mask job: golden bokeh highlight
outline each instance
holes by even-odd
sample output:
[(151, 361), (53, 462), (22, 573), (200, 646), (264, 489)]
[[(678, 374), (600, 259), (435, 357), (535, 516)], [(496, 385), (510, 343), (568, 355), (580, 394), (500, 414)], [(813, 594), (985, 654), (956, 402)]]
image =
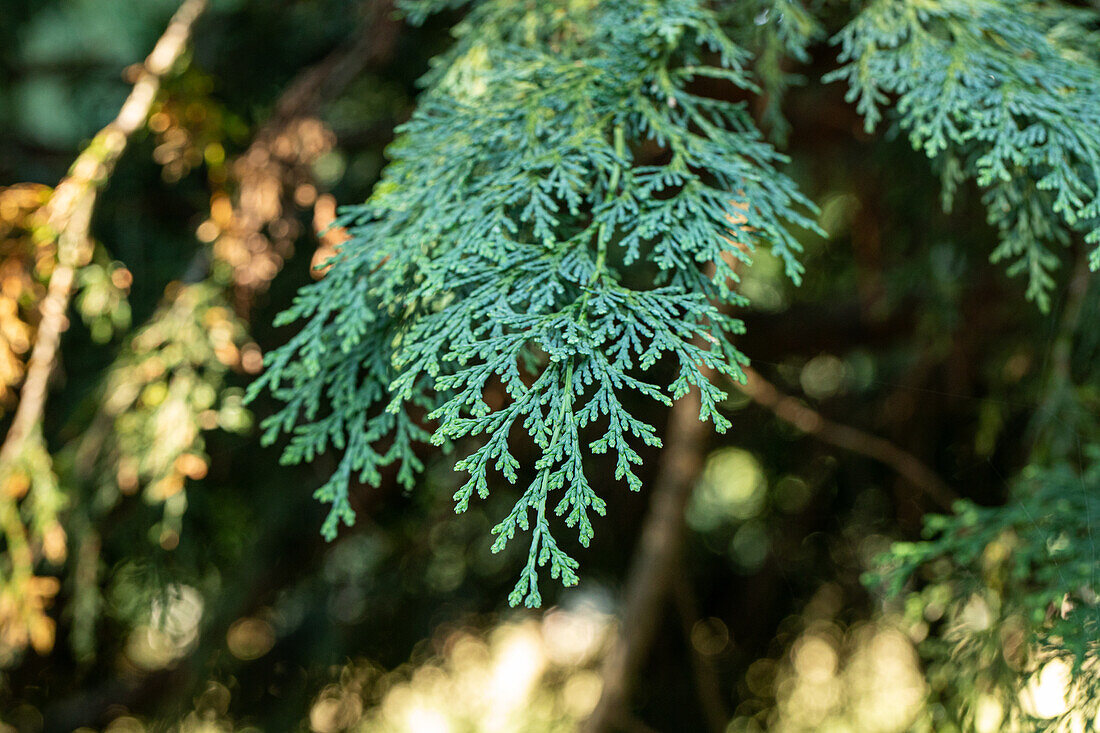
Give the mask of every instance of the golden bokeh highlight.
[(610, 617), (587, 604), (572, 609), (552, 608), (540, 619), (526, 615), (483, 631), (468, 629), (453, 630), (436, 639), (437, 654), (419, 663), (412, 663), (388, 672), (368, 662), (352, 663), (341, 672), (341, 681), (328, 686), (315, 699), (308, 718), (313, 733), (356, 731), (363, 733), (456, 733), (475, 730), (487, 733), (550, 733), (570, 731), (595, 708), (602, 686), (596, 666), (615, 629)]

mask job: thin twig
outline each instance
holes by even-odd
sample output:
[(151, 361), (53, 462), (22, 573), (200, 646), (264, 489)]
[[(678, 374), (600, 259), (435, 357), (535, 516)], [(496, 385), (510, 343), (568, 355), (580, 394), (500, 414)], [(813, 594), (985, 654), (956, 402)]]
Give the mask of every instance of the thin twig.
[[(674, 583), (685, 533), (684, 511), (701, 470), (709, 427), (698, 420), (699, 398), (694, 391), (676, 403), (670, 413), (667, 440), (653, 488), (651, 500), (627, 580), (618, 635), (602, 666), (603, 690), (595, 710), (579, 729), (584, 733), (601, 733), (611, 729), (627, 710), (631, 686), (655, 635), (661, 603)], [(744, 368), (748, 383), (741, 388), (752, 400), (774, 412), (776, 416), (827, 443), (871, 457), (892, 468), (946, 509), (958, 498), (950, 488), (921, 461), (882, 438), (831, 421), (794, 398), (783, 394), (752, 369)]]
[(739, 388), (753, 401), (771, 411), (782, 420), (826, 443), (872, 458), (890, 467), (944, 509), (950, 509), (959, 496), (934, 472), (916, 457), (884, 439), (858, 429), (831, 421), (797, 399), (781, 392), (751, 368), (744, 367), (747, 382)]
[(55, 365), (61, 334), (67, 326), (67, 314), (77, 270), (87, 261), (91, 249), (90, 222), (98, 190), (105, 184), (126, 147), (131, 135), (144, 124), (163, 79), (183, 53), (195, 22), (207, 7), (207, 0), (184, 0), (143, 66), (136, 82), (115, 119), (100, 131), (73, 164), (67, 177), (58, 185), (46, 206), (46, 220), (58, 243), (58, 262), (53, 271), (40, 309), (41, 317), (17, 407), (0, 453), (0, 467), (9, 466), (22, 452), (27, 440), (41, 420), (46, 402), (49, 378)]
[(276, 102), (273, 116), (258, 136), (262, 138), (275, 132), (272, 128), (285, 128), (291, 119), (315, 114), (322, 104), (342, 93), (353, 80), (369, 65), (387, 61), (393, 56), (400, 22), (395, 16), (394, 0), (369, 0), (363, 5), (361, 26), (348, 41), (319, 62), (303, 71), (292, 80)]
[[(368, 0), (364, 5), (362, 27), (354, 34), (355, 40), (337, 47), (320, 61), (297, 73), (274, 104), (275, 113), (260, 127), (246, 151), (238, 157), (237, 164), (250, 158), (266, 161), (262, 169), (254, 168), (249, 172), (264, 179), (257, 185), (282, 190), (290, 184), (291, 167), (281, 164), (273, 150), (276, 141), (287, 136), (298, 122), (315, 116), (322, 105), (340, 94), (369, 65), (387, 62), (394, 53), (400, 23), (393, 17), (393, 0)], [(91, 426), (83, 432), (76, 455), (74, 474), (90, 477), (102, 450), (114, 414), (101, 405)], [(257, 211), (254, 200), (242, 201), (238, 194), (233, 206), (237, 238), (260, 234), (269, 217)], [(213, 259), (208, 248), (200, 248), (184, 269), (183, 282), (195, 282), (207, 279)], [(253, 293), (247, 291), (238, 300), (248, 301)], [(139, 395), (135, 393), (126, 401), (132, 403)], [(239, 284), (237, 289), (252, 290)], [(169, 303), (165, 298), (160, 307)]]
[[(276, 101), (274, 114), (260, 127), (248, 148), (240, 157), (275, 155), (273, 148), (277, 140), (288, 135), (301, 120), (315, 117), (322, 105), (340, 94), (366, 68), (392, 61), (401, 24), (393, 17), (393, 0), (365, 0), (361, 25), (354, 34), (355, 41), (340, 46), (319, 62), (299, 72)], [(182, 680), (202, 665), (185, 663), (173, 670), (162, 670), (125, 684), (114, 678), (105, 680), (92, 692), (59, 701), (46, 711), (47, 727), (70, 730), (93, 722), (111, 704), (132, 705), (134, 701), (146, 698), (162, 687), (168, 678)], [(101, 406), (90, 428), (84, 431), (76, 453), (74, 475), (87, 477), (93, 475), (114, 415)], [(186, 266), (185, 282), (201, 281), (209, 275), (211, 256), (208, 248), (201, 248)], [(267, 221), (238, 199), (234, 203), (234, 215), (252, 226), (257, 233)], [(90, 574), (78, 574), (81, 587), (87, 588), (98, 582), (94, 558), (99, 556), (94, 546), (87, 558), (81, 553)], [(292, 172), (287, 166), (279, 165), (264, 170), (266, 174), (286, 176)], [(201, 659), (209, 650), (201, 644), (193, 652), (191, 660)], [(223, 627), (243, 612), (238, 609), (228, 611)], [(288, 186), (288, 179), (279, 178), (274, 182), (279, 190)], [(109, 515), (96, 526), (111, 525)], [(258, 594), (249, 592), (241, 597), (254, 598)], [(92, 538), (98, 546), (99, 541), (93, 530)], [(78, 617), (73, 623), (86, 623)]]
[[(317, 117), (321, 106), (344, 91), (368, 67), (390, 59), (394, 52), (402, 22), (395, 16), (393, 0), (367, 0), (361, 4), (361, 25), (346, 41), (318, 63), (297, 74), (277, 100), (272, 115), (258, 131), (248, 149), (233, 162), (231, 170), (236, 189), (232, 207), (232, 220), (214, 243), (212, 255), (233, 265), (234, 305), (240, 315), (247, 317), (255, 295), (265, 290), (289, 254), (298, 227), (298, 214), (285, 204), (297, 187), (313, 188), (312, 165), (335, 143), (335, 134)], [(307, 206), (313, 201), (298, 200), (298, 205)], [(276, 228), (284, 232), (275, 237)]]

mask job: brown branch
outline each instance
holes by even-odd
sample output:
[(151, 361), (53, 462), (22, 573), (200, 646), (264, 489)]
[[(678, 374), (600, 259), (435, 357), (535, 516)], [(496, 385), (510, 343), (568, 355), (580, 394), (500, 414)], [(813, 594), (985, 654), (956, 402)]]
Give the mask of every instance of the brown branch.
[[(699, 397), (695, 391), (676, 403), (670, 413), (666, 444), (652, 491), (651, 500), (627, 579), (618, 635), (602, 666), (603, 691), (594, 711), (579, 729), (584, 733), (601, 733), (612, 729), (628, 711), (631, 687), (655, 634), (662, 602), (675, 582), (685, 532), (684, 511), (702, 468), (709, 427), (698, 419)], [(827, 443), (871, 457), (891, 467), (946, 509), (957, 499), (953, 491), (921, 461), (882, 438), (830, 421), (794, 398), (783, 394), (749, 367), (744, 369), (748, 383), (741, 388), (752, 400), (774, 412), (781, 419)]]
[(58, 261), (50, 278), (47, 293), (41, 304), (41, 317), (17, 407), (0, 453), (0, 467), (9, 466), (22, 452), (27, 440), (41, 420), (45, 405), (50, 375), (54, 367), (62, 333), (67, 326), (67, 313), (77, 269), (89, 259), (91, 247), (90, 223), (97, 192), (107, 180), (125, 149), (131, 135), (144, 124), (163, 79), (183, 53), (195, 22), (207, 7), (207, 0), (184, 0), (145, 62), (131, 91), (115, 119), (100, 131), (73, 164), (67, 177), (58, 185), (46, 206), (46, 220), (58, 243)]
[[(302, 153), (303, 132), (309, 134), (319, 128), (310, 126), (322, 104), (340, 94), (367, 66), (389, 62), (395, 49), (400, 23), (394, 18), (392, 0), (365, 0), (361, 27), (353, 34), (354, 41), (340, 46), (319, 62), (299, 72), (276, 101), (273, 114), (258, 130), (247, 150), (234, 162), (233, 173), (239, 187), (233, 203), (233, 234), (239, 239), (261, 235), (265, 227), (278, 218), (297, 218), (293, 212), (284, 212), (280, 205), (273, 213), (255, 193), (265, 188), (276, 191), (280, 198), (303, 180), (308, 167)], [(95, 475), (116, 412), (127, 408), (138, 397), (135, 393), (126, 396), (110, 410), (102, 403), (91, 425), (78, 440), (72, 474), (82, 481)], [(210, 251), (203, 246), (186, 267), (185, 281), (196, 281), (208, 276), (211, 263)], [(99, 539), (91, 529), (95, 547), (90, 548), (88, 557), (81, 553), (81, 561), (91, 574), (77, 574), (85, 588), (96, 582), (95, 558)], [(120, 699), (141, 698), (156, 686), (159, 676), (152, 675), (133, 682), (133, 687)], [(267, 280), (255, 280), (247, 284), (237, 283), (239, 295), (250, 296), (256, 286), (266, 284)], [(103, 698), (108, 701), (122, 694), (116, 681), (110, 681), (103, 688), (113, 690)], [(272, 278), (283, 260), (277, 259), (269, 273)], [(113, 514), (107, 514), (98, 521), (111, 525)], [(77, 618), (74, 623), (88, 625), (87, 619)]]
[[(666, 438), (646, 515), (628, 573), (616, 639), (603, 661), (601, 675), (603, 684), (601, 695), (593, 712), (580, 726), (581, 733), (602, 733), (632, 717), (628, 707), (633, 682), (653, 641), (663, 600), (667, 597), (679, 568), (686, 527), (684, 514), (693, 489), (703, 469), (706, 446), (712, 427), (699, 419), (701, 400), (697, 390), (693, 389), (672, 406), (665, 434)], [(733, 200), (732, 205), (739, 210), (727, 216), (735, 229), (745, 229), (747, 205)], [(736, 271), (740, 262), (727, 252), (724, 256), (731, 270)], [(746, 244), (731, 238), (730, 243), (745, 252)], [(717, 268), (713, 262), (707, 268), (708, 277), (713, 277)], [(704, 369), (702, 374), (709, 380), (715, 379), (712, 370)], [(700, 338), (695, 338), (696, 346), (702, 346)]]
[(944, 509), (950, 509), (958, 497), (930, 468), (914, 456), (886, 440), (858, 429), (831, 421), (797, 399), (782, 393), (773, 385), (749, 367), (744, 367), (747, 382), (739, 388), (753, 401), (771, 411), (782, 420), (828, 444), (872, 458), (890, 467)]
[(395, 16), (393, 0), (371, 0), (364, 4), (362, 26), (352, 38), (325, 58), (300, 74), (289, 84), (276, 103), (272, 120), (268, 125), (285, 126), (287, 120), (314, 114), (323, 103), (339, 95), (370, 64), (388, 61), (392, 56), (400, 23)]
[(665, 434), (667, 438), (652, 490), (650, 502), (628, 575), (617, 637), (602, 664), (603, 689), (596, 708), (580, 729), (583, 733), (601, 733), (610, 729), (626, 711), (633, 682), (655, 635), (662, 603), (670, 589), (678, 567), (685, 532), (684, 511), (703, 465), (705, 445), (711, 431), (710, 425), (699, 420), (700, 399), (697, 390), (693, 391), (673, 405)]
[(723, 699), (720, 682), (712, 661), (697, 649), (691, 638), (695, 624), (700, 620), (700, 616), (685, 564), (680, 562), (680, 572), (675, 574), (673, 596), (681, 622), (686, 647), (690, 657), (697, 692), (708, 728), (713, 733), (723, 733), (727, 730), (729, 717)]

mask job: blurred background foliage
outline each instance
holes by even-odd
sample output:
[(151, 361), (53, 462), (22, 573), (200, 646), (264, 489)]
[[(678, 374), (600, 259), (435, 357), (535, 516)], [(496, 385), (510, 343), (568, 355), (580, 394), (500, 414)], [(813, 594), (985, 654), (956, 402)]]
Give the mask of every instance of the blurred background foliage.
[[(325, 510), (310, 495), (334, 469), (331, 456), (304, 467), (279, 466), (277, 448), (260, 449), (254, 423), (271, 405), (242, 406), (242, 389), (286, 333), (269, 325), (341, 237), (328, 230), (337, 202), (362, 201), (379, 175), (394, 127), (409, 116), (431, 58), (446, 49), (458, 9), (414, 27), (397, 20), (384, 0), (214, 0), (95, 206), (92, 255), (82, 265), (37, 449), (0, 471), (0, 520), (6, 548), (0, 582), (0, 731), (566, 731), (589, 714), (600, 695), (599, 660), (614, 634), (617, 595), (645, 509), (645, 496), (612, 491), (578, 590), (554, 593), (541, 613), (504, 610), (518, 555), (489, 553), (490, 518), (507, 512), (505, 491), (456, 519), (450, 498), (459, 483), (446, 456), (424, 450), (428, 469), (416, 490), (403, 494), (392, 480), (352, 496), (359, 523), (328, 545), (317, 534)], [(826, 39), (850, 17), (848, 3), (719, 3), (738, 41), (754, 49), (763, 93), (749, 101), (759, 124), (792, 155), (791, 172), (818, 205), (826, 237), (805, 239), (806, 282), (795, 289), (765, 253), (744, 275), (747, 332), (739, 346), (774, 386), (827, 416), (885, 439), (930, 465), (965, 503), (956, 519), (930, 523), (934, 544), (902, 545), (882, 559), (894, 540), (917, 540), (925, 513), (946, 509), (887, 466), (808, 435), (734, 389), (726, 406), (737, 428), (713, 441), (686, 516), (690, 532), (676, 584), (639, 680), (626, 730), (811, 731), (994, 730), (1093, 723), (1096, 666), (1043, 655), (1043, 639), (1095, 653), (1094, 515), (1098, 515), (1096, 354), (1100, 291), (1068, 257), (1048, 315), (1024, 300), (1021, 285), (986, 260), (994, 239), (976, 189), (960, 186), (950, 214), (941, 205), (941, 178), (894, 128), (868, 135), (840, 85), (817, 82), (837, 61)], [(177, 0), (0, 0), (0, 420), (10, 418), (57, 253), (40, 212), (78, 154), (118, 112), (141, 61), (167, 25)]]

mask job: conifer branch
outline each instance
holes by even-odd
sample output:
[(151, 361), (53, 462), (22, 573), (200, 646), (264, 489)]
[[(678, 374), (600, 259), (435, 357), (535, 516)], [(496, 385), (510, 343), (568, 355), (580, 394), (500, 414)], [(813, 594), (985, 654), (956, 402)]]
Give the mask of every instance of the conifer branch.
[[(303, 121), (316, 119), (320, 107), (341, 93), (369, 65), (386, 61), (393, 55), (400, 23), (393, 17), (393, 0), (369, 0), (364, 3), (362, 27), (355, 33), (354, 40), (335, 49), (320, 61), (304, 69), (291, 80), (275, 103), (273, 116), (264, 122), (247, 148), (232, 165), (237, 184), (255, 189), (282, 191), (293, 187), (296, 171), (276, 153), (276, 148), (290, 153), (292, 157), (306, 157), (299, 153), (302, 142), (297, 134)], [(107, 438), (112, 414), (100, 407), (91, 426), (84, 433), (74, 456), (77, 476), (89, 476)], [(233, 236), (241, 240), (260, 235), (270, 218), (257, 195), (237, 195), (233, 209)], [(207, 248), (200, 248), (185, 268), (184, 282), (197, 282), (210, 276), (211, 257)], [(237, 305), (244, 312), (257, 289), (276, 275), (277, 268), (265, 280), (233, 283), (238, 290)], [(160, 302), (158, 313), (166, 313), (172, 302), (166, 298)], [(247, 183), (240, 180), (246, 176), (250, 179)]]
[[(730, 423), (719, 411), (721, 377), (739, 379), (742, 357), (730, 340), (743, 327), (715, 304), (742, 304), (730, 263), (749, 259), (732, 240), (731, 212), (741, 210), (748, 224), (737, 232), (747, 248), (769, 247), (796, 282), (802, 271), (793, 226), (813, 231), (812, 206), (778, 167), (786, 159), (765, 143), (743, 106), (696, 94), (690, 80), (706, 76), (751, 90), (743, 64), (746, 54), (723, 33), (710, 9), (698, 0), (610, 1), (560, 12), (535, 4), (531, 34), (516, 32), (509, 3), (482, 0), (460, 26), (458, 43), (428, 77), (430, 87), (393, 148), (393, 160), (371, 199), (336, 221), (349, 232), (324, 279), (304, 289), (279, 323), (303, 320), (303, 328), (289, 343), (268, 356), (266, 373), (250, 386), (249, 399), (266, 389), (287, 405), (265, 421), (265, 441), (290, 434), (284, 462), (308, 461), (331, 448), (345, 451), (340, 467), (315, 496), (333, 505), (321, 531), (329, 538), (355, 518), (348, 497), (350, 477), (376, 485), (382, 465), (399, 464), (401, 481), (410, 487), (420, 464), (411, 447), (419, 440), (466, 450), (455, 466), (470, 477), (454, 496), (458, 512), (488, 494), (493, 473), (516, 484), (520, 468), (508, 435), (521, 425), (536, 447), (535, 475), (493, 533), (498, 552), (519, 532), (531, 532), (528, 560), (509, 602), (539, 605), (539, 567), (568, 586), (577, 582), (577, 561), (560, 548), (550, 528), (556, 514), (587, 545), (606, 506), (585, 473), (584, 455), (610, 453), (616, 458), (614, 478), (640, 491), (638, 447), (662, 445), (655, 428), (633, 413), (632, 393), (668, 405), (696, 390), (696, 416), (722, 432)], [(662, 359), (677, 371), (670, 385), (651, 384), (644, 377)], [(653, 265), (643, 284), (629, 282), (624, 270), (643, 260)], [(639, 153), (652, 144), (667, 151), (667, 161), (652, 165)], [(506, 390), (506, 404), (495, 408), (485, 400), (487, 386)], [(426, 412), (434, 433), (415, 416)]]
[[(140, 70), (133, 87), (115, 119), (101, 130), (82, 152), (44, 206), (45, 229), (56, 244), (57, 256), (39, 311), (40, 319), (17, 405), (0, 452), (0, 474), (5, 490), (0, 498), (0, 526), (9, 548), (8, 581), (0, 590), (0, 637), (6, 645), (19, 649), (28, 642), (42, 655), (54, 645), (55, 623), (44, 610), (61, 585), (56, 578), (34, 576), (35, 566), (41, 557), (55, 564), (65, 560), (68, 540), (57, 515), (65, 504), (41, 430), (51, 371), (55, 368), (61, 337), (68, 324), (67, 314), (79, 270), (90, 262), (94, 246), (89, 232), (97, 193), (104, 186), (126, 148), (131, 135), (144, 124), (164, 76), (170, 72), (184, 51), (194, 24), (207, 7), (207, 0), (184, 0)], [(31, 517), (25, 525), (22, 510), (31, 509)]]
[(46, 221), (58, 243), (58, 262), (51, 275), (46, 295), (41, 305), (41, 317), (17, 407), (0, 453), (0, 467), (10, 466), (19, 456), (29, 438), (40, 425), (46, 400), (49, 378), (55, 364), (61, 336), (67, 325), (67, 312), (77, 271), (90, 257), (92, 244), (89, 229), (96, 196), (113, 171), (132, 134), (144, 124), (163, 78), (170, 71), (185, 49), (195, 22), (207, 8), (207, 0), (185, 0), (173, 16), (167, 28), (144, 63), (130, 93), (115, 119), (100, 131), (73, 164), (68, 175), (57, 187), (46, 206)]
[[(323, 59), (296, 75), (276, 101), (272, 115), (260, 128), (247, 148), (230, 166), (232, 182), (237, 186), (232, 198), (232, 212), (228, 222), (221, 222), (213, 248), (214, 258), (233, 266), (234, 303), (239, 314), (246, 316), (257, 293), (264, 291), (289, 255), (299, 225), (292, 198), (305, 207), (315, 202), (316, 191), (312, 165), (332, 147), (336, 135), (317, 117), (322, 106), (345, 90), (367, 67), (392, 57), (400, 27), (392, 0), (368, 0), (361, 4), (361, 23), (349, 42), (336, 48)], [(277, 228), (287, 233), (280, 239), (267, 234)], [(200, 262), (199, 272), (207, 272), (208, 262)], [(313, 191), (302, 200), (299, 191)]]
[[(695, 416), (694, 397), (677, 402), (670, 412), (666, 446), (662, 453), (659, 471), (651, 490), (651, 500), (628, 576), (616, 642), (606, 656), (602, 669), (603, 689), (597, 706), (581, 730), (585, 733), (601, 733), (609, 729), (628, 706), (631, 687), (653, 639), (660, 616), (660, 606), (672, 586), (684, 538), (684, 511), (702, 469), (708, 430)], [(952, 490), (921, 461), (886, 440), (851, 427), (832, 422), (794, 398), (783, 394), (748, 366), (741, 367), (748, 380), (738, 387), (752, 400), (774, 412), (781, 419), (829, 444), (871, 457), (891, 467), (942, 507), (949, 508), (957, 498)]]
[(1100, 269), (1100, 68), (1092, 54), (1079, 48), (1092, 21), (1072, 19), (1059, 3), (1029, 3), (1018, 0), (948, 0), (920, 5), (904, 0), (878, 0), (867, 5), (835, 38), (843, 67), (826, 75), (825, 81), (844, 80), (849, 87), (846, 97), (864, 117), (867, 132), (883, 121), (884, 109), (896, 98), (892, 111), (913, 146), (935, 161), (944, 176), (944, 201), (948, 208), (958, 185), (971, 178), (982, 188), (989, 223), (995, 226), (1001, 240), (989, 259), (1009, 262), (1008, 274), (1028, 277), (1027, 296), (1046, 312), (1055, 282), (1051, 274), (1061, 261), (1052, 246), (1069, 244), (1071, 232), (1080, 232), (1091, 246), (1090, 267)]

